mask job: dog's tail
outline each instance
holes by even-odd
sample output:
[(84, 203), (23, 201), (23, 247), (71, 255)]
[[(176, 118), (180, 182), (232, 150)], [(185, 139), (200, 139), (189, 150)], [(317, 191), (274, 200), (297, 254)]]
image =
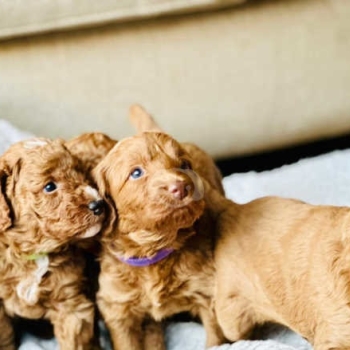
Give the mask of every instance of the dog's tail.
[(153, 117), (141, 106), (137, 104), (133, 104), (129, 109), (129, 118), (131, 122), (131, 123), (136, 129), (139, 133), (147, 131), (151, 131), (164, 132), (155, 121)]

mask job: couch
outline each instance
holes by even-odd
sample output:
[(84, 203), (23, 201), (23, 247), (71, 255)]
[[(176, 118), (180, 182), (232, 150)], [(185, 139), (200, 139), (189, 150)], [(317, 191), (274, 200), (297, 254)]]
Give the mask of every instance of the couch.
[(134, 132), (126, 119), (129, 105), (136, 102), (147, 108), (167, 131), (181, 140), (190, 140), (197, 143), (218, 159), (266, 151), (320, 139), (344, 135), (350, 132), (350, 2), (343, 0), (136, 0), (56, 0), (18, 0), (0, 2), (0, 117), (8, 120), (16, 126), (38, 135), (68, 138), (84, 131), (99, 130), (119, 139)]

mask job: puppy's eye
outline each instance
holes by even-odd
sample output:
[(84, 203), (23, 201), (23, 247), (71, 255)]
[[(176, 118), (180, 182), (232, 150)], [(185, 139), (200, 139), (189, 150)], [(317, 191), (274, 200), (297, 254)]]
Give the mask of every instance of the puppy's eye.
[(185, 160), (183, 160), (180, 166), (181, 169), (185, 170), (192, 169), (192, 167), (189, 161)]
[(132, 179), (136, 179), (140, 178), (143, 174), (144, 173), (142, 169), (138, 167), (134, 169), (130, 174), (130, 178)]
[(56, 190), (57, 189), (57, 185), (53, 182), (50, 182), (46, 184), (44, 188), (44, 192), (49, 193), (50, 193)]

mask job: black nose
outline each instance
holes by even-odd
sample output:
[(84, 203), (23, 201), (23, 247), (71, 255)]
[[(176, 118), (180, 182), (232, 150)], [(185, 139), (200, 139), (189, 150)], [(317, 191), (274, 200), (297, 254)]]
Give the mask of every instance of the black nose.
[(92, 211), (93, 211), (94, 215), (98, 215), (97, 216), (102, 214), (104, 210), (104, 201), (102, 200), (96, 200), (98, 201), (93, 201), (88, 204), (88, 208)]

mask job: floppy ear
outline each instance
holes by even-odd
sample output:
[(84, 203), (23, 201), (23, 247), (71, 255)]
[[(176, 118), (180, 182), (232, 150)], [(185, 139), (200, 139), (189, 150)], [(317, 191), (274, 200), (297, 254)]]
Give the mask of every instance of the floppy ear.
[(100, 162), (97, 166), (93, 168), (92, 173), (93, 180), (94, 180), (97, 186), (98, 190), (98, 191), (102, 196), (104, 199), (108, 194), (109, 190), (108, 185), (106, 178), (106, 172), (107, 170), (103, 163), (105, 162)]
[(0, 231), (2, 232), (11, 226), (12, 222), (11, 217), (10, 208), (7, 202), (5, 194), (6, 188), (6, 182), (8, 175), (7, 171), (6, 171), (4, 162), (0, 160)]
[[(18, 180), (20, 170), (22, 161), (22, 156), (25, 144), (23, 142), (19, 142), (12, 145), (0, 158), (0, 232), (4, 231), (12, 225), (13, 218), (13, 214), (10, 199), (6, 194), (6, 192), (9, 193), (9, 189), (13, 192), (13, 188)], [(10, 178), (10, 181), (7, 180)]]
[(129, 112), (129, 118), (131, 122), (132, 125), (136, 128), (137, 132), (154, 131), (160, 132), (164, 132), (158, 125), (153, 118), (142, 106), (135, 104), (130, 107)]
[(104, 227), (103, 229), (104, 237), (106, 237), (113, 232), (114, 227), (117, 221), (117, 212), (116, 205), (111, 197), (109, 193), (109, 188), (106, 174), (107, 170), (106, 166), (100, 162), (92, 171), (92, 176), (97, 186), (99, 192), (104, 200), (107, 204), (108, 212), (108, 217), (105, 221)]

